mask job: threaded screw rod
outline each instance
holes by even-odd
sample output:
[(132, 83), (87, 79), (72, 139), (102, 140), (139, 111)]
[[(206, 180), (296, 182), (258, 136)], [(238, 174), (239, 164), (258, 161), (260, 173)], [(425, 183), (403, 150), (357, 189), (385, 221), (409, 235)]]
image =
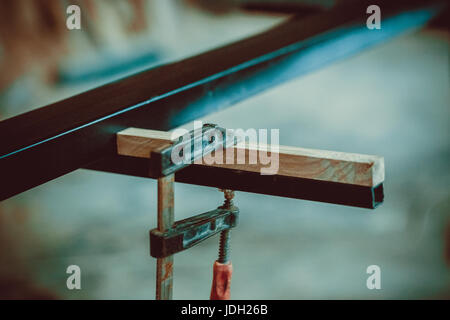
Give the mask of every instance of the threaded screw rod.
[(227, 264), (229, 261), (229, 257), (231, 249), (230, 246), (230, 231), (229, 229), (221, 232), (220, 238), (219, 253), (218, 259), (217, 261), (222, 264)]
[[(222, 264), (226, 264), (229, 262), (230, 258), (230, 250), (231, 252), (230, 243), (230, 237), (231, 239), (230, 233), (231, 229), (227, 229), (227, 230), (222, 231), (220, 237), (219, 252), (218, 259), (217, 261)], [(225, 200), (221, 208), (226, 209), (231, 209), (233, 206), (234, 191), (225, 189), (223, 189)]]

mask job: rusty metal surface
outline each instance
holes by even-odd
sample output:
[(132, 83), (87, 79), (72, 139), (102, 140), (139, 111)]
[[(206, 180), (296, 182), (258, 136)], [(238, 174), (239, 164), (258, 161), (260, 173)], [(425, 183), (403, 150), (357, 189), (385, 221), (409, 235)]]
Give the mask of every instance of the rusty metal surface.
[[(173, 225), (174, 219), (174, 174), (158, 179), (158, 230), (162, 232), (166, 231)], [(168, 256), (168, 257), (157, 259), (156, 292), (156, 300), (167, 300), (172, 299), (173, 285), (173, 256)]]
[[(230, 250), (231, 252), (230, 246), (231, 236), (230, 234), (232, 230), (228, 229), (221, 232), (220, 239), (218, 259), (217, 262), (222, 264), (226, 264), (230, 262)], [(238, 208), (234, 206), (233, 200), (236, 193), (232, 190), (226, 189), (222, 189), (225, 199), (224, 203), (221, 208), (229, 210), (233, 210)]]
[(238, 222), (238, 217), (239, 211), (235, 206), (233, 209), (220, 208), (176, 222), (171, 229), (162, 232), (157, 229), (150, 230), (150, 240), (151, 256), (158, 258), (169, 256), (192, 247), (211, 237), (220, 232), (235, 227)]
[[(151, 152), (150, 163), (150, 177), (157, 178), (174, 173), (186, 167), (195, 161), (216, 150), (220, 149), (224, 149), (232, 145), (237, 143), (237, 139), (229, 138), (228, 140), (226, 129), (221, 128), (214, 124), (204, 124), (202, 128), (192, 130), (186, 135), (180, 136), (179, 141), (171, 145), (162, 147)], [(172, 157), (174, 153), (177, 157)]]

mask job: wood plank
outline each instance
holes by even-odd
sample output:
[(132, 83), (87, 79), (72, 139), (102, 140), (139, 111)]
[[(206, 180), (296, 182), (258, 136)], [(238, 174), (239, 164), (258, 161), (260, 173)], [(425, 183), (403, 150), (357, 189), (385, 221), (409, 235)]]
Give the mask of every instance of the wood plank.
[[(372, 187), (379, 185), (384, 181), (384, 158), (379, 156), (310, 149), (286, 146), (279, 146), (278, 157), (279, 161), (278, 170), (272, 174), (291, 177)], [(178, 138), (170, 132), (129, 128), (117, 133), (117, 151), (119, 155), (142, 158), (150, 158), (150, 154), (153, 149), (172, 142)], [(234, 164), (226, 164), (233, 158), (227, 157), (223, 158), (223, 164), (209, 164), (204, 162), (199, 165), (252, 172), (261, 172), (261, 169), (270, 166), (260, 162), (260, 156), (266, 154), (266, 150), (271, 150), (271, 146), (258, 145), (246, 143), (240, 143), (233, 147)], [(236, 159), (238, 152), (245, 152), (246, 164), (237, 164)], [(258, 160), (255, 164), (249, 163), (249, 156), (250, 152), (255, 152)], [(271, 157), (276, 156), (272, 153)]]

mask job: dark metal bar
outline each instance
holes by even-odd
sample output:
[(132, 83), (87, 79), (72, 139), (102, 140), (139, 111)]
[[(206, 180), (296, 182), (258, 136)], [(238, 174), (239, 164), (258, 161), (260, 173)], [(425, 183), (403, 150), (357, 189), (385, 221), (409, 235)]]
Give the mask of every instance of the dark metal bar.
[(291, 19), (277, 27), (250, 38), (182, 61), (155, 68), (45, 107), (0, 122), (0, 201), (10, 197), (99, 160), (115, 154), (115, 133), (128, 127), (136, 127), (160, 130), (168, 130), (213, 112), (217, 111), (283, 82), (316, 69), (338, 59), (343, 58), (415, 27), (422, 26), (442, 9), (435, 4), (443, 1), (405, 0), (393, 1), (381, 0), (376, 3), (382, 7), (383, 23), (381, 30), (367, 30), (366, 25), (366, 8), (372, 1), (353, 1), (312, 16)]
[[(249, 172), (196, 165), (192, 165), (177, 172), (175, 179), (177, 182), (248, 192), (306, 200), (316, 201), (364, 208), (373, 209), (384, 201), (383, 184), (374, 188), (340, 183), (327, 182), (309, 179), (303, 179), (277, 175), (261, 175), (257, 172)], [(100, 161), (87, 167), (88, 169), (148, 178), (149, 166), (148, 159), (121, 156), (115, 156)]]
[[(160, 232), (164, 232), (172, 228), (174, 221), (174, 175), (172, 174), (158, 179), (158, 229)], [(173, 291), (173, 255), (169, 255), (165, 257), (157, 259), (156, 288), (156, 300), (171, 300)]]

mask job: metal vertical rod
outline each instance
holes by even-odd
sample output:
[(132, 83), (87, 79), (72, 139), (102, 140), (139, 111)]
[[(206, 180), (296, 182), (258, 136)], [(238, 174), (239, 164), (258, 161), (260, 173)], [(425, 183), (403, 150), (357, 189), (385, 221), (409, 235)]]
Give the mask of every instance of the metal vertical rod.
[[(230, 247), (230, 233), (232, 230), (228, 229), (221, 232), (220, 239), (218, 262), (222, 264), (226, 264), (229, 263)], [(235, 194), (233, 190), (224, 189), (220, 189), (224, 194), (225, 199), (224, 204), (220, 208), (230, 209), (234, 206), (233, 201)]]
[[(171, 228), (174, 222), (174, 174), (172, 174), (158, 179), (158, 230), (163, 232)], [(173, 256), (168, 256), (168, 257), (157, 259), (156, 290), (156, 300), (168, 300), (172, 299), (173, 285)]]

